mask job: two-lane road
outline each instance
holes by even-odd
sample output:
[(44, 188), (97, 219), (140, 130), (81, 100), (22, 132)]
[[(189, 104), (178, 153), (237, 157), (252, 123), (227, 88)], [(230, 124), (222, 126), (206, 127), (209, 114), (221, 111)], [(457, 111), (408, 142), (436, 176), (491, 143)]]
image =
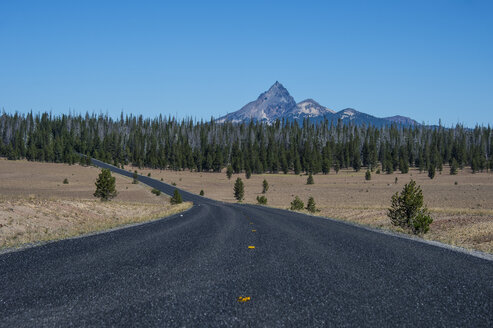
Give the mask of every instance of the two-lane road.
[[(491, 327), (493, 323), (493, 262), (443, 248), (375, 232), (338, 222), (265, 207), (221, 203), (182, 191), (183, 198), (194, 202), (195, 206), (188, 211), (158, 221), (101, 234), (62, 241), (0, 255), (0, 327), (79, 326), (126, 326), (193, 327), (246, 326), (250, 327), (401, 326)], [(170, 195), (174, 187), (140, 175), (139, 180)], [(94, 161), (99, 165), (108, 167), (117, 172), (131, 177), (131, 173)], [(251, 298), (245, 302), (237, 302), (239, 296)]]

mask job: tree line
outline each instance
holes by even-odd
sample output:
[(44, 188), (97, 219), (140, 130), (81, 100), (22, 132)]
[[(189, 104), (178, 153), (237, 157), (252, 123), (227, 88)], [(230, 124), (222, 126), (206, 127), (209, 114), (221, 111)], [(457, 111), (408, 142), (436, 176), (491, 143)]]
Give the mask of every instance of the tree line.
[(73, 163), (86, 160), (78, 154), (83, 154), (118, 166), (132, 164), (139, 167), (179, 170), (208, 171), (218, 172), (230, 165), (235, 173), (273, 173), (284, 172), (324, 174), (344, 168), (351, 168), (357, 171), (364, 167), (374, 170), (378, 168), (388, 173), (398, 170), (406, 174), (410, 166), (423, 170), (433, 169), (442, 170), (444, 163), (460, 168), (470, 167), (473, 172), (493, 170), (493, 134), (491, 127), (477, 126), (471, 130), (459, 124), (452, 128), (437, 126), (422, 126), (408, 127), (397, 125), (382, 127), (346, 124), (326, 121), (316, 124), (305, 121), (301, 124), (279, 120), (271, 125), (260, 123), (216, 123), (213, 119), (209, 121), (179, 120), (172, 117), (145, 118), (141, 116), (128, 115), (115, 119), (105, 115), (53, 115), (49, 113), (10, 114), (3, 112), (0, 118), (0, 155), (12, 159), (25, 158), (32, 161)]

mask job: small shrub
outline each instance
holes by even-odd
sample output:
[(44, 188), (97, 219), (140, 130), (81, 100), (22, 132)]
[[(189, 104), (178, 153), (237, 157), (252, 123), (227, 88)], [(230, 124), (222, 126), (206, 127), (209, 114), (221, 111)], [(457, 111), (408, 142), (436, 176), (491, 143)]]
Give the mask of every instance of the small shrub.
[(163, 181), (163, 178), (161, 178), (160, 181)]
[(376, 172), (376, 174), (380, 174), (381, 173), (380, 169), (377, 169)]
[(133, 179), (132, 184), (138, 184), (138, 175), (137, 171), (134, 171), (133, 176), (132, 174)]
[(264, 196), (258, 196), (256, 197), (258, 204), (262, 205), (266, 205), (267, 203), (267, 198)]
[(146, 175), (149, 177), (151, 177), (151, 173), (150, 172)]
[(63, 184), (69, 184), (69, 182), (67, 178), (66, 177), (63, 181)]
[(397, 184), (398, 182), (398, 177), (395, 177), (394, 184)]
[(454, 185), (458, 185), (458, 182), (456, 181), (455, 180)]
[(306, 208), (309, 212), (313, 213), (317, 211), (315, 203), (314, 198), (310, 196), (308, 200), (307, 206)]
[(307, 185), (309, 185), (314, 184), (314, 179), (312, 175), (312, 173), (310, 173), (307, 179)]
[(182, 197), (178, 190), (176, 189), (175, 188), (173, 196), (170, 200), (170, 203), (174, 205), (177, 204), (179, 204), (183, 202)]
[(425, 233), (429, 231), (429, 226), (433, 221), (427, 209), (423, 204), (423, 196), (421, 188), (417, 186), (415, 181), (411, 180), (408, 184), (406, 184), (400, 194), (396, 192), (392, 197), (391, 202), (391, 206), (388, 210), (387, 214), (393, 225), (398, 226), (411, 231), (415, 234)]
[(200, 196), (204, 196), (204, 194), (205, 194), (203, 190), (200, 190)]
[(240, 202), (243, 200), (244, 196), (244, 185), (241, 179), (242, 178), (237, 178), (234, 185), (234, 197)]
[(157, 196), (159, 196), (161, 193), (161, 191), (157, 189), (154, 188), (150, 191)]
[(176, 186), (176, 183), (174, 182), (170, 183), (174, 186)]
[(264, 179), (262, 184), (263, 190), (262, 188), (262, 193), (264, 194), (268, 191), (269, 187), (269, 185), (266, 179)]
[(367, 181), (371, 180), (371, 174), (370, 170), (367, 170), (365, 174), (365, 180), (367, 180)]
[(301, 199), (297, 196), (295, 196), (295, 199), (291, 202), (291, 206), (290, 209), (293, 210), (302, 210), (304, 208), (304, 204)]
[(250, 169), (249, 168), (246, 170), (246, 174), (244, 175), (246, 175), (246, 179), (250, 179), (252, 173)]

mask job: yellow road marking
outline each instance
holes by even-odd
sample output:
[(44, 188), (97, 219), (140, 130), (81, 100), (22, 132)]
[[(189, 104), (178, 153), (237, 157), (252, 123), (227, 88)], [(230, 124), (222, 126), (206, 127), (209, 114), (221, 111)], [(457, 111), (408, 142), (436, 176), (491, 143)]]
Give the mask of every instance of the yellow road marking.
[(241, 303), (246, 302), (251, 300), (251, 297), (245, 297), (239, 296), (241, 297), (238, 297), (237, 301)]
[(256, 230), (252, 230), (252, 232), (256, 232)]
[(253, 225), (253, 222), (250, 222), (251, 225)]
[(249, 249), (255, 249), (255, 246), (248, 246)]

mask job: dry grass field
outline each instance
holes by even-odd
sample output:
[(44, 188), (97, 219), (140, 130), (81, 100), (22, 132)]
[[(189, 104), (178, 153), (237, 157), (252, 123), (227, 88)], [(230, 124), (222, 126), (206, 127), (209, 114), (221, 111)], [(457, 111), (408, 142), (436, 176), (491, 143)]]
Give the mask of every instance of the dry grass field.
[[(28, 162), (29, 161), (8, 161), (0, 158), (0, 248), (11, 247), (27, 243), (39, 242), (59, 239), (107, 229), (122, 225), (146, 221), (176, 213), (191, 207), (190, 203), (171, 206), (167, 195), (156, 196), (150, 192), (150, 188), (142, 184), (132, 184), (131, 179), (116, 175), (116, 188), (119, 195), (109, 202), (102, 202), (93, 197), (94, 183), (100, 171), (98, 168), (75, 165)], [(68, 178), (68, 184), (63, 183), (64, 178)]]
[(233, 186), (236, 178), (241, 177), (245, 184), (245, 203), (256, 203), (256, 196), (261, 195), (263, 178), (267, 180), (270, 187), (266, 195), (270, 207), (288, 208), (296, 194), (306, 203), (309, 196), (313, 196), (320, 211), (318, 215), (349, 221), (389, 230), (400, 231), (391, 225), (386, 215), (386, 210), (390, 205), (390, 198), (396, 192), (400, 192), (405, 184), (414, 179), (423, 189), (425, 203), (431, 211), (434, 221), (428, 234), (424, 238), (472, 249), (493, 253), (493, 173), (472, 174), (468, 168), (453, 176), (449, 175), (449, 168), (445, 167), (442, 175), (438, 173), (433, 180), (429, 179), (426, 172), (420, 173), (416, 169), (407, 174), (394, 173), (389, 175), (372, 173), (372, 181), (365, 181), (364, 170), (359, 172), (349, 171), (332, 172), (328, 175), (314, 175), (315, 185), (306, 185), (307, 175), (273, 174), (254, 175), (247, 180), (244, 174), (234, 175), (229, 181), (224, 173), (201, 173), (184, 171), (176, 172), (144, 169), (139, 172), (170, 183), (174, 182), (178, 187), (198, 194), (202, 188), (206, 197), (227, 202), (235, 202), (233, 195)]

